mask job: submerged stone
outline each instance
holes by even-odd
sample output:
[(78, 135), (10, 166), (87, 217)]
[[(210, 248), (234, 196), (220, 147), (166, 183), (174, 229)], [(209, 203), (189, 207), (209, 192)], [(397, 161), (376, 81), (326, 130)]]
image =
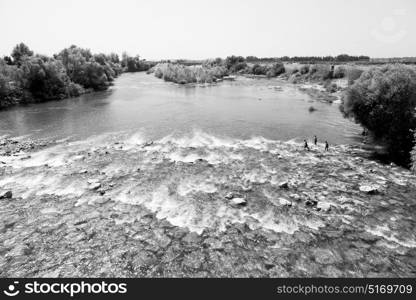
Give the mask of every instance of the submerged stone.
[(328, 202), (323, 202), (319, 201), (317, 204), (317, 209), (318, 209), (325, 212), (329, 211), (331, 208), (331, 204)]
[(332, 251), (328, 249), (318, 248), (313, 251), (313, 253), (315, 257), (315, 261), (320, 264), (335, 264), (341, 262), (342, 260), (339, 256), (339, 255)]
[(8, 190), (10, 191), (0, 191), (0, 199), (8, 199), (12, 198), (12, 191)]
[(101, 187), (101, 183), (97, 182), (94, 182), (90, 183), (88, 188), (91, 190), (96, 190)]
[(290, 206), (288, 207), (292, 206), (292, 202), (284, 198), (279, 198), (279, 201), (280, 205), (285, 206)]
[(232, 198), (230, 201), (231, 205), (236, 206), (242, 206), (246, 205), (247, 202), (246, 201), (244, 198)]
[(359, 188), (360, 191), (370, 194), (374, 194), (379, 192), (379, 188), (381, 188), (377, 185), (361, 185)]
[(289, 185), (287, 181), (282, 181), (284, 182), (281, 182), (278, 184), (279, 188), (284, 189), (288, 189), (289, 187)]

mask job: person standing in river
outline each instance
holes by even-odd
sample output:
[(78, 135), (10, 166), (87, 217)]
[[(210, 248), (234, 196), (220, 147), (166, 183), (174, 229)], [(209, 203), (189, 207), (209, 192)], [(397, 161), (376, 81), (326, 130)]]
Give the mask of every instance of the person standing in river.
[(317, 137), (315, 134), (314, 139), (314, 145), (317, 145)]
[(325, 151), (329, 151), (329, 145), (327, 141), (325, 141)]
[(304, 149), (308, 149), (306, 150), (310, 151), (310, 149), (306, 140), (305, 138), (304, 143)]

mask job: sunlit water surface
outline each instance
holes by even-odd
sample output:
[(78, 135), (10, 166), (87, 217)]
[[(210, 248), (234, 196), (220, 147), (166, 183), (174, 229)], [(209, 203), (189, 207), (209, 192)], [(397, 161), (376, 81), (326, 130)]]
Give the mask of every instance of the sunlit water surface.
[[(142, 133), (149, 139), (157, 139), (169, 135), (181, 136), (192, 134), (195, 130), (216, 136), (243, 139), (261, 136), (268, 139), (279, 140), (303, 139), (317, 135), (322, 141), (327, 140), (332, 144), (352, 144), (360, 142), (360, 127), (342, 117), (337, 104), (331, 104), (315, 101), (292, 85), (274, 80), (260, 79), (256, 80), (241, 78), (233, 82), (224, 82), (209, 86), (182, 86), (165, 82), (145, 73), (123, 74), (117, 79), (114, 86), (108, 91), (91, 94), (76, 98), (17, 107), (0, 112), (0, 136), (29, 136), (33, 138), (68, 138), (79, 140), (95, 135), (121, 132)], [(318, 110), (309, 113), (310, 105)]]

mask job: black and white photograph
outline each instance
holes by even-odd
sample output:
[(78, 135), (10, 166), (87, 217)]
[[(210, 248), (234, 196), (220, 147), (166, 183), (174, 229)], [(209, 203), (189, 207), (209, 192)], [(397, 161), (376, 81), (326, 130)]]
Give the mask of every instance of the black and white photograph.
[[(416, 278), (416, 2), (412, 0), (170, 0), (0, 0), (0, 251), (0, 278), (402, 278)], [(13, 284), (4, 292), (13, 293)]]

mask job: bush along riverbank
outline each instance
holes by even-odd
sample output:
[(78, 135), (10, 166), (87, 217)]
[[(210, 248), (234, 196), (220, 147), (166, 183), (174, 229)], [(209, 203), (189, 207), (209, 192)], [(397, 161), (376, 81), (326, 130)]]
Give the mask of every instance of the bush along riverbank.
[(106, 276), (173, 277), (184, 276), (207, 277), (307, 277), (408, 277), (415, 276), (416, 240), (415, 206), (416, 178), (407, 169), (378, 163), (369, 159), (363, 150), (348, 146), (331, 146), (328, 152), (321, 143), (305, 152), (301, 143), (272, 141), (261, 138), (242, 140), (223, 139), (202, 133), (182, 138), (169, 136), (151, 142), (118, 133), (113, 136), (94, 138), (80, 142), (60, 142), (44, 148), (43, 143), (7, 140), (0, 143), (0, 247), (0, 276), (37, 277)]
[(183, 84), (194, 83), (209, 83), (221, 81), (223, 79), (233, 79), (234, 75), (238, 75), (255, 78), (273, 78), (278, 77), (291, 83), (298, 84), (301, 89), (315, 97), (323, 100), (327, 102), (332, 102), (340, 99), (341, 92), (357, 80), (364, 71), (364, 67), (359, 67), (355, 65), (332, 65), (328, 63), (305, 64), (293, 63), (284, 64), (283, 62), (276, 60), (266, 63), (252, 62), (241, 56), (236, 56), (232, 55), (224, 59), (219, 58), (202, 62), (193, 62), (199, 65), (190, 65), (185, 61), (169, 62), (159, 63), (149, 71), (157, 77), (172, 82)]
[(413, 155), (413, 168), (416, 168), (415, 163), (415, 152), (411, 153), (412, 147), (415, 147), (416, 141), (414, 134), (416, 127), (416, 71), (414, 67), (398, 64), (372, 68), (363, 73), (352, 85), (348, 87), (342, 99), (342, 104), (340, 107), (345, 117), (351, 118), (368, 130), (375, 138), (385, 143), (389, 159), (407, 167), (411, 166)]
[(161, 63), (156, 65), (152, 71), (156, 77), (172, 82), (181, 84), (196, 83), (212, 83), (222, 79), (223, 77), (227, 75), (227, 71), (225, 67), (216, 65), (207, 65), (207, 64), (200, 66), (186, 66), (179, 64), (165, 63)]
[(116, 54), (94, 54), (88, 49), (84, 49), (73, 45), (50, 57), (34, 53), (27, 45), (21, 43), (14, 48), (11, 55), (0, 59), (0, 109), (17, 104), (39, 102), (75, 97), (88, 92), (105, 90), (110, 86), (116, 77), (125, 71), (131, 72), (147, 70), (153, 65), (137, 57), (130, 57), (124, 53), (122, 62)]
[(226, 78), (227, 75), (243, 74), (247, 75), (251, 74), (256, 76), (275, 77), (285, 72), (282, 62), (277, 62), (263, 66), (259, 65), (250, 66), (246, 63), (244, 58), (239, 56), (229, 56), (224, 60), (220, 58), (212, 60), (208, 60), (199, 65), (190, 65), (190, 66), (180, 63), (160, 63), (151, 69), (149, 73), (153, 73), (157, 77), (172, 82), (181, 84), (196, 83), (211, 83), (220, 81), (223, 79), (232, 79), (233, 77)]

